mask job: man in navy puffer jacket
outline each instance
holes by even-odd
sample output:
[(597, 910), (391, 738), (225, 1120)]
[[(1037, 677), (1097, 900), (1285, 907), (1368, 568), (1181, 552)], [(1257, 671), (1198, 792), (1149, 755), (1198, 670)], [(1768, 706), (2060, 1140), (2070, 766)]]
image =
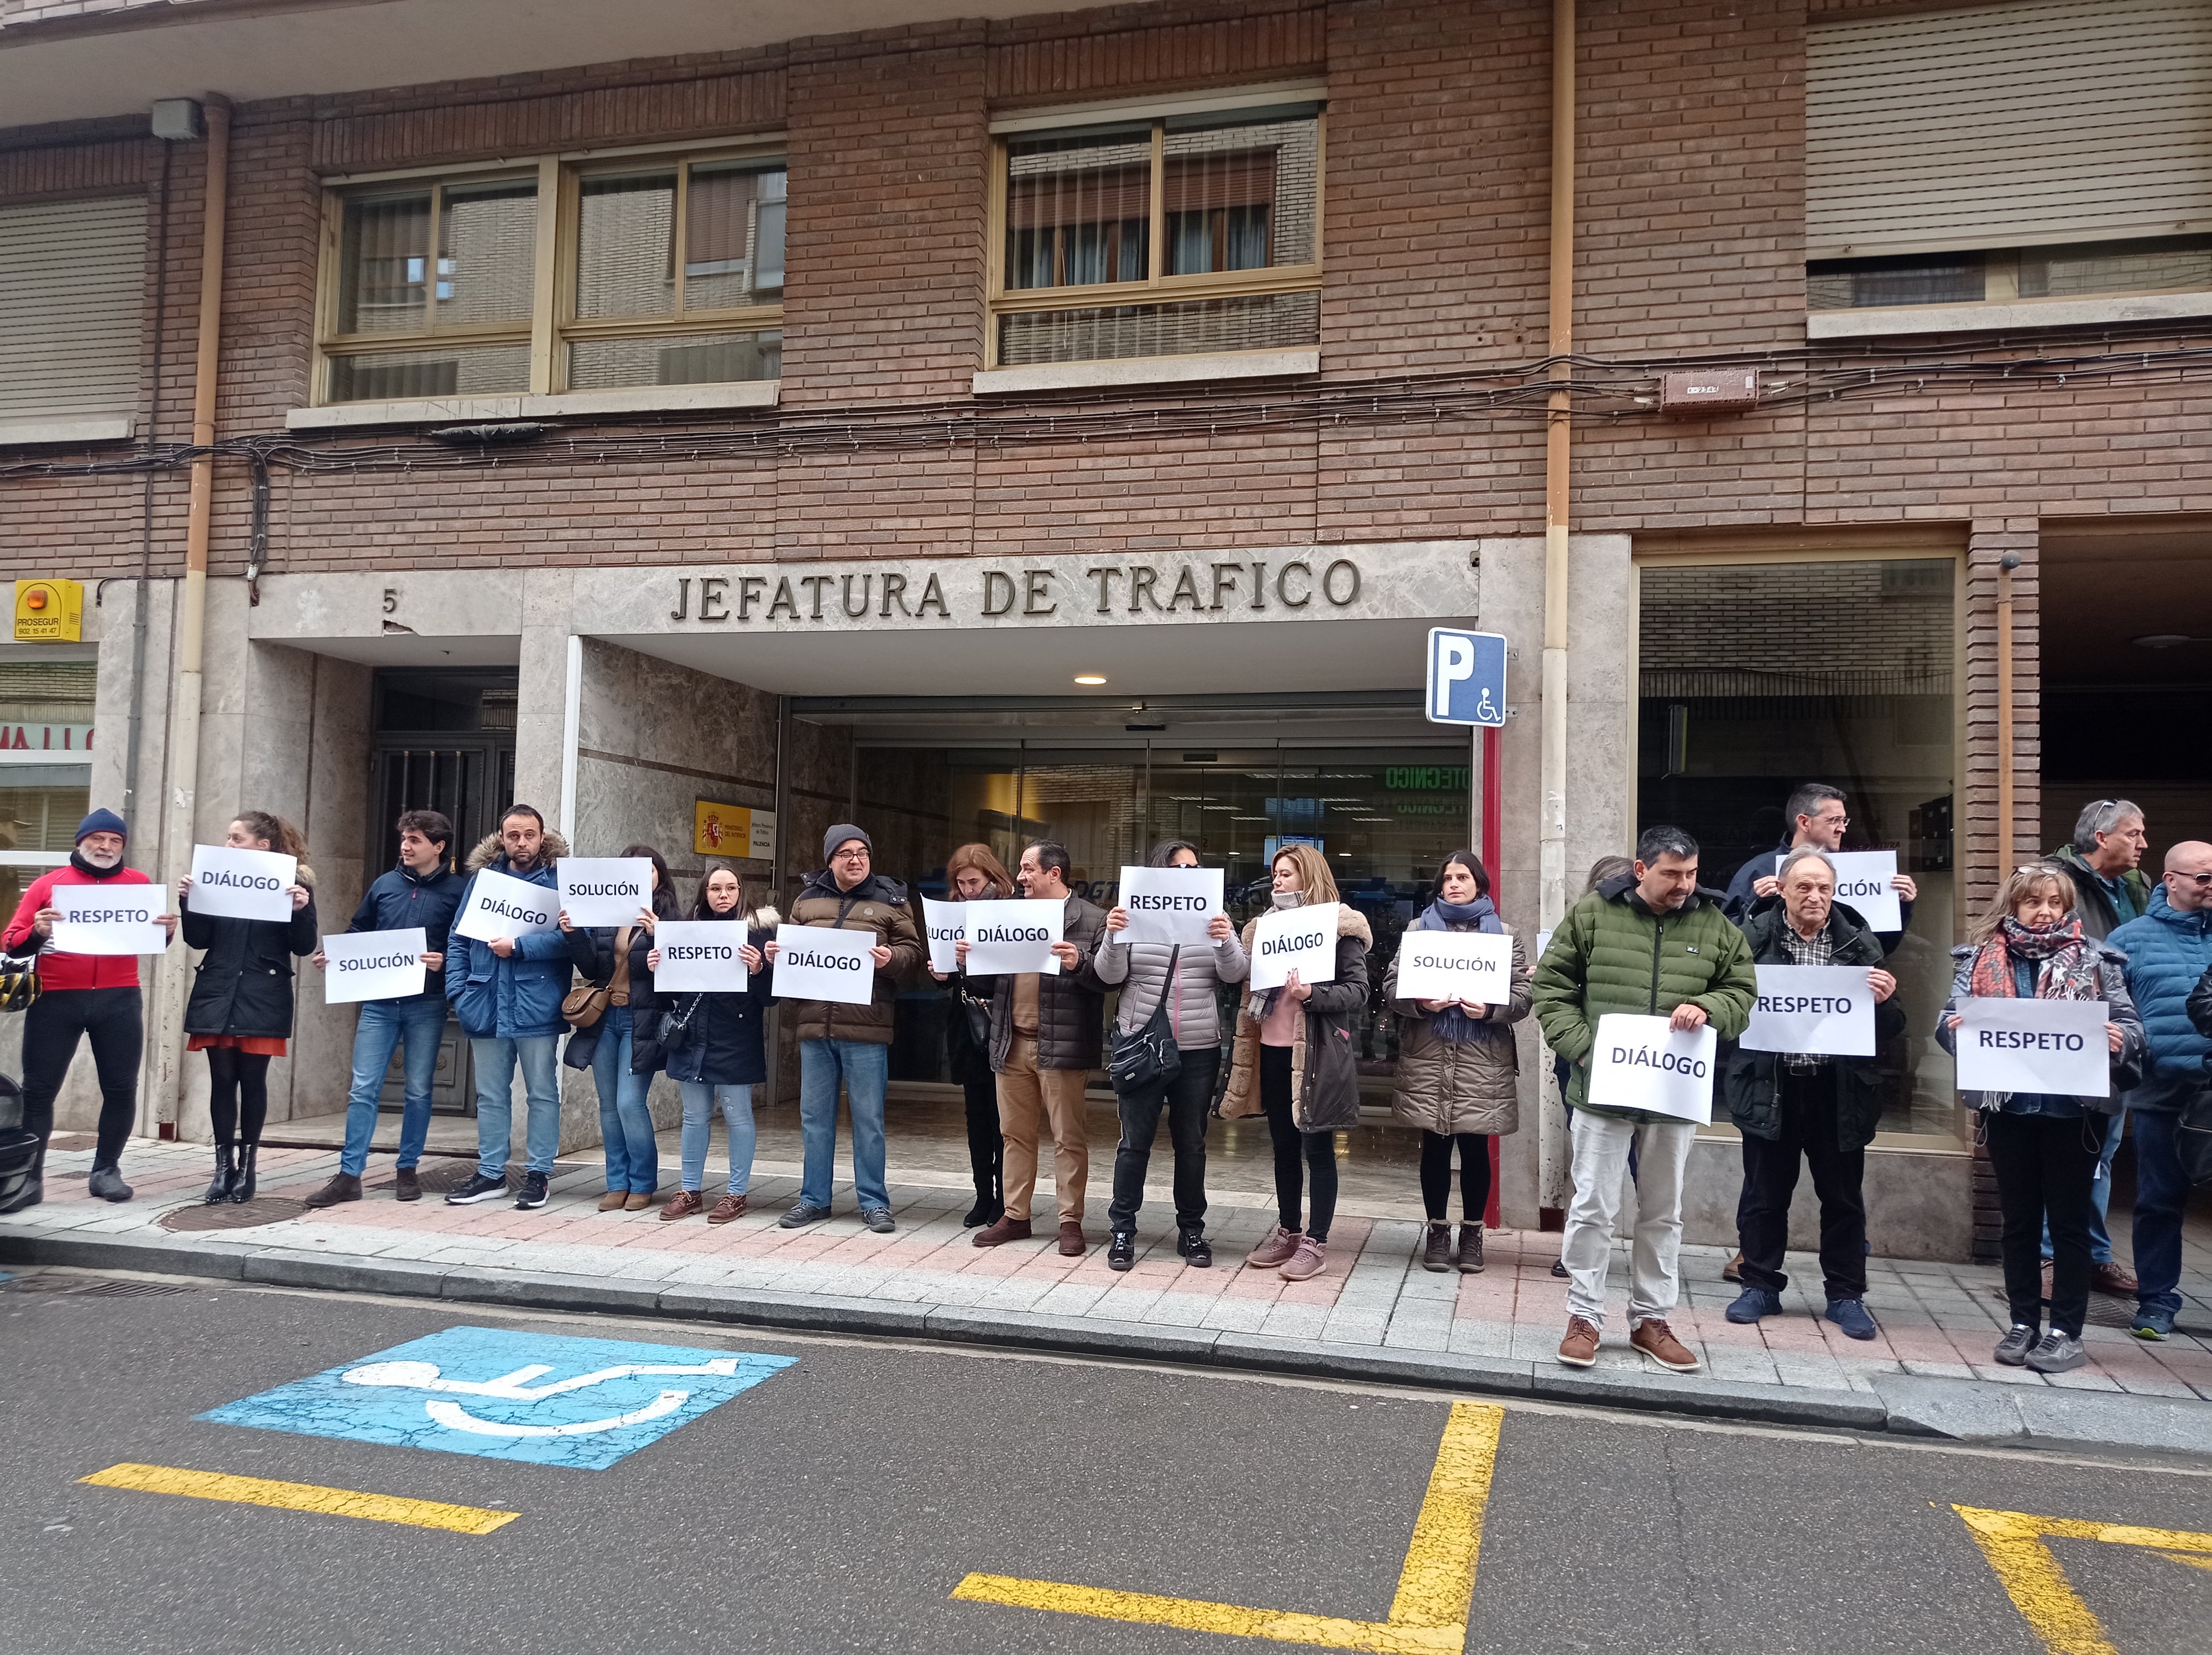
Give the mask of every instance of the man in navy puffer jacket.
[(2187, 1001), (2212, 965), (2212, 843), (2184, 841), (2167, 851), (2162, 883), (2153, 890), (2147, 914), (2113, 930), (2108, 941), (2127, 955), (2126, 978), (2144, 1023), (2152, 1062), (2142, 1083), (2128, 1092), (2125, 1102), (2135, 1125), (2137, 1170), (2133, 1232), (2139, 1303), (2132, 1329), (2140, 1339), (2161, 1340), (2171, 1335), (2180, 1303), (2181, 1232), (2189, 1186), (2179, 1154), (2176, 1135), (2182, 1112), (2212, 1087), (2206, 1066), (2212, 1043), (2190, 1019)]

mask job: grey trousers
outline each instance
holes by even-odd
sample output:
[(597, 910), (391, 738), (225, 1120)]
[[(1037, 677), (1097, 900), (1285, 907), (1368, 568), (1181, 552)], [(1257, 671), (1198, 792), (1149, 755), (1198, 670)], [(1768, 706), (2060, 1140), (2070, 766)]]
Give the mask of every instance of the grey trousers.
[(1668, 1316), (1678, 1301), (1683, 1176), (1697, 1128), (1690, 1122), (1646, 1124), (1577, 1109), (1571, 1123), (1573, 1194), (1566, 1220), (1563, 1258), (1569, 1274), (1568, 1312), (1601, 1328), (1604, 1323), (1607, 1273), (1632, 1141), (1638, 1147), (1638, 1216), (1633, 1238), (1629, 1326)]

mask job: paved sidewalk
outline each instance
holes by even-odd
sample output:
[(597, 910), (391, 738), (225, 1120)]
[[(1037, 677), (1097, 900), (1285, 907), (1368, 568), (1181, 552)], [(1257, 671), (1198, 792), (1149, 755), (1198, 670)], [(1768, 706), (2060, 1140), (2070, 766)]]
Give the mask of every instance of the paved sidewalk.
[[(1751, 1328), (1726, 1323), (1722, 1250), (1685, 1248), (1685, 1300), (1670, 1324), (1707, 1365), (1701, 1376), (1672, 1376), (1628, 1348), (1618, 1290), (1598, 1368), (1577, 1373), (1553, 1360), (1565, 1318), (1555, 1235), (1493, 1232), (1482, 1275), (1429, 1274), (1414, 1261), (1419, 1226), (1400, 1219), (1340, 1218), (1323, 1275), (1302, 1284), (1240, 1266), (1273, 1215), (1250, 1196), (1215, 1201), (1210, 1218), (1218, 1264), (1194, 1271), (1176, 1256), (1166, 1190), (1149, 1190), (1136, 1269), (1121, 1275), (1106, 1269), (1103, 1213), (1091, 1218), (1093, 1250), (1079, 1261), (1060, 1258), (1049, 1235), (995, 1250), (976, 1250), (959, 1222), (971, 1192), (922, 1181), (893, 1186), (899, 1232), (882, 1238), (863, 1230), (841, 1184), (836, 1218), (801, 1232), (778, 1230), (775, 1220), (796, 1196), (796, 1167), (767, 1162), (757, 1167), (749, 1214), (728, 1226), (595, 1209), (604, 1185), (596, 1161), (558, 1164), (550, 1205), (536, 1212), (391, 1200), (389, 1162), (374, 1161), (365, 1201), (243, 1229), (172, 1233), (161, 1215), (196, 1203), (209, 1173), (204, 1148), (137, 1141), (124, 1159), (138, 1199), (114, 1206), (85, 1196), (86, 1151), (52, 1152), (45, 1204), (0, 1220), (0, 1260), (225, 1275), (314, 1286), (1062, 1347), (1152, 1359), (1210, 1361), (1785, 1421), (2005, 1440), (2027, 1437), (2212, 1451), (2212, 1279), (2191, 1269), (2181, 1336), (2149, 1345), (2111, 1325), (2088, 1328), (2089, 1366), (2051, 1379), (1990, 1362), (2004, 1314), (1994, 1268), (1873, 1260), (1869, 1300), (1883, 1335), (1859, 1344), (1816, 1317), (1820, 1304), (1792, 1287), (1783, 1315)], [(336, 1171), (330, 1151), (264, 1150), (259, 1188), (271, 1200), (305, 1196)], [(1818, 1284), (1815, 1261), (1792, 1254), (1792, 1275)], [(2112, 1320), (2132, 1305), (2098, 1301)], [(1625, 1248), (1613, 1280), (1626, 1284)]]

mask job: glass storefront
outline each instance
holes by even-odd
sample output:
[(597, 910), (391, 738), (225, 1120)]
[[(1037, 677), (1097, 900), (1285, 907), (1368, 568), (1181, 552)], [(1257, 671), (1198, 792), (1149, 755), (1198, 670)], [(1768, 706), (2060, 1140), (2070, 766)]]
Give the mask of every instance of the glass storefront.
[(96, 666), (95, 661), (0, 661), (0, 922), (12, 917), (25, 889), (43, 873), (67, 862), (76, 828), (88, 810)]
[[(1368, 1008), (1358, 1028), (1369, 1102), (1384, 1102), (1395, 1066), (1397, 1034), (1380, 995), (1382, 971), (1407, 923), (1430, 897), (1440, 857), (1469, 841), (1470, 776), (1468, 744), (1425, 724), (1411, 697), (1403, 704), (1285, 730), (1276, 715), (1238, 721), (1212, 710), (1199, 736), (1054, 727), (1053, 709), (1024, 714), (1014, 739), (989, 739), (982, 729), (944, 728), (942, 745), (897, 729), (902, 720), (932, 721), (924, 703), (909, 713), (855, 721), (857, 794), (878, 847), (878, 867), (933, 897), (945, 896), (945, 858), (958, 843), (988, 843), (1012, 871), (1024, 844), (1048, 837), (1069, 846), (1075, 891), (1104, 909), (1115, 904), (1121, 866), (1145, 861), (1153, 843), (1173, 837), (1195, 843), (1205, 863), (1225, 870), (1227, 908), (1237, 926), (1269, 907), (1269, 855), (1284, 843), (1310, 842), (1328, 859), (1344, 898), (1363, 912), (1376, 936)], [(892, 1061), (896, 1079), (930, 1081), (944, 1078), (944, 995), (925, 982), (902, 997)]]
[(1953, 1136), (1958, 1129), (1951, 1062), (1933, 1038), (1938, 1013), (1948, 995), (1955, 924), (1953, 819), (1957, 746), (1955, 563), (1947, 558), (1709, 564), (1650, 562), (1639, 566), (1638, 826), (1673, 822), (1699, 840), (1703, 884), (1722, 888), (1747, 860), (1771, 854), (1784, 837), (1784, 801), (1802, 782), (1826, 782), (1846, 793), (1851, 818), (1844, 849), (1893, 849), (1920, 888), (1916, 913), (1888, 967), (1898, 977), (1909, 1030), (1878, 1056), (1887, 1090), (1884, 1132)]

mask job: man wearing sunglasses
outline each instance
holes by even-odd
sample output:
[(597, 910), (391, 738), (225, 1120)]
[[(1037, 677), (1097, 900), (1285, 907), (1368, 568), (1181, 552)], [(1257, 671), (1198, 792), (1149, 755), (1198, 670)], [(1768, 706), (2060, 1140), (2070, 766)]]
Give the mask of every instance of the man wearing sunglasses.
[(2167, 850), (2161, 883), (2151, 888), (2147, 913), (2112, 931), (2108, 942), (2126, 954), (2128, 983), (2144, 1022), (2151, 1059), (2144, 1080), (2125, 1095), (2126, 1113), (2134, 1122), (2136, 1148), (2136, 1192), (2133, 1220), (2137, 1308), (2131, 1329), (2139, 1338), (2157, 1342), (2170, 1336), (2179, 1309), (2183, 1218), (2191, 1185), (2179, 1158), (2177, 1134), (2185, 1111), (2202, 1111), (2211, 1081), (2205, 1066), (2212, 1040), (2196, 1028), (2186, 1012), (2189, 996), (2212, 966), (2212, 843), (2191, 840)]

